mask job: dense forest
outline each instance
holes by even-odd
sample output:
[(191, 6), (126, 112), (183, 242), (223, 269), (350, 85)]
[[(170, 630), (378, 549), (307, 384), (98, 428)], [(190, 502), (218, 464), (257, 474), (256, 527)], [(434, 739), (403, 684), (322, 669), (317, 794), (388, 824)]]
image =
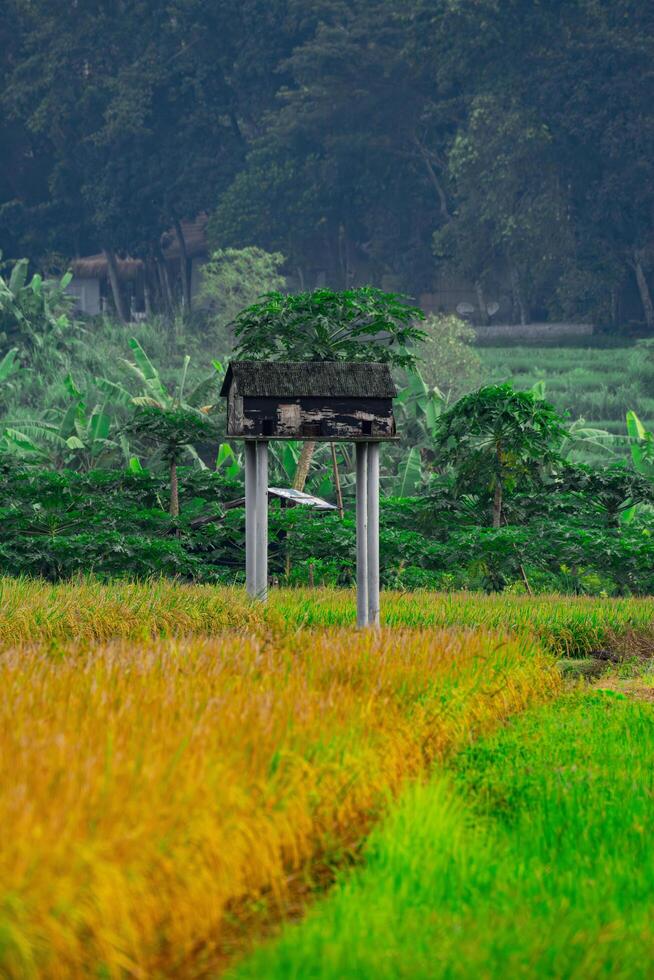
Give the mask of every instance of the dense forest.
[(30, 258), (37, 272), (64, 272), (73, 256), (103, 251), (111, 268), (117, 255), (157, 262), (163, 233), (205, 212), (211, 249), (254, 246), (284, 255), (286, 273), (299, 288), (356, 286), (364, 281), (417, 296), (446, 276), (464, 277), (482, 300), (505, 284), (514, 320), (557, 319), (590, 320), (608, 329), (654, 330), (654, 6), (639, 0), (404, 0), (219, 0), (111, 0), (5, 0), (0, 27), (0, 243), (5, 259)]

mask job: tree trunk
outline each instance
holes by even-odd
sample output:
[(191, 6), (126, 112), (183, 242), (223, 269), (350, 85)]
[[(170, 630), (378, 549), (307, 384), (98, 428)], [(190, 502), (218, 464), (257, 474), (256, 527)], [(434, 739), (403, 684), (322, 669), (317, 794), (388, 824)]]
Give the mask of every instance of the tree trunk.
[(156, 263), (152, 255), (148, 255), (145, 260), (144, 295), (146, 314), (150, 317), (161, 309), (161, 293), (157, 268)]
[(128, 322), (127, 310), (121, 287), (116, 255), (113, 249), (105, 249), (103, 253), (107, 262), (108, 272), (116, 313), (119, 319), (124, 323)]
[(498, 477), (495, 487), (493, 501), (493, 521), (492, 525), (494, 529), (501, 527), (503, 494), (501, 481)]
[(159, 249), (156, 259), (156, 263), (159, 275), (162, 293), (164, 297), (168, 315), (172, 318), (174, 310), (174, 300), (169, 276), (165, 258), (161, 249)]
[(146, 267), (144, 277), (144, 304), (146, 319), (151, 320), (153, 312), (152, 296), (151, 293), (150, 278)]
[(519, 562), (519, 569), (521, 573), (526, 590), (529, 596), (533, 597), (533, 591), (530, 584), (525, 571), (523, 564)]
[(185, 310), (190, 313), (192, 306), (191, 287), (191, 282), (189, 272), (189, 262), (185, 239), (181, 223), (178, 218), (174, 218), (174, 228), (180, 252), (180, 262), (183, 300)]
[(523, 297), (517, 270), (511, 260), (509, 260), (510, 272), (514, 307), (517, 306), (519, 312), (520, 324), (524, 326), (528, 323), (528, 312)]
[(488, 323), (488, 316), (484, 293), (483, 286), (480, 280), (475, 283), (475, 292), (476, 294), (480, 320), (481, 325), (486, 326)]
[(447, 202), (447, 198), (442, 184), (437, 175), (432, 163), (433, 154), (430, 154), (420, 140), (416, 137), (415, 142), (426, 169), (430, 181), (435, 189), (439, 202), (439, 206), (442, 217), (446, 223), (451, 217)]
[(336, 498), (339, 517), (342, 521), (344, 517), (344, 512), (343, 501), (338, 464), (335, 444), (331, 442), (331, 450)]
[(177, 462), (175, 458), (173, 458), (170, 463), (170, 516), (175, 518), (179, 516), (179, 490), (178, 483)]
[(611, 323), (612, 327), (617, 328), (618, 324), (619, 296), (619, 292), (617, 286), (612, 286), (610, 291), (611, 299)]
[(633, 260), (633, 267), (647, 326), (650, 331), (654, 331), (654, 306), (646, 276), (643, 267), (641, 254), (635, 250)]
[(341, 273), (343, 289), (349, 289), (349, 267), (348, 246), (347, 231), (344, 224), (340, 222), (338, 232), (338, 250), (339, 262)]
[(314, 441), (305, 441), (303, 445), (297, 467), (293, 485), (293, 489), (303, 492), (304, 490), (316, 444)]
[(161, 264), (158, 258), (153, 258), (153, 267), (155, 274), (158, 299), (158, 312), (165, 315), (169, 314), (168, 304), (164, 287), (163, 272), (162, 274)]

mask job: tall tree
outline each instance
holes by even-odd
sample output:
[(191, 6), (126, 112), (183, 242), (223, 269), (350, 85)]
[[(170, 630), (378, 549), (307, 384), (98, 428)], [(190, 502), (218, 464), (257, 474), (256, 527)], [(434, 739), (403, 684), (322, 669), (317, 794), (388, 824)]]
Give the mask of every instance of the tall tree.
[(453, 464), (459, 488), (474, 492), (487, 491), (491, 496), (492, 527), (501, 527), (505, 492), (527, 482), (546, 464), (558, 459), (558, 450), (566, 435), (562, 419), (551, 405), (530, 392), (516, 392), (509, 384), (484, 387), (464, 397), (438, 418), (436, 429), (436, 444), (441, 462)]
[(480, 319), (486, 316), (485, 291), (504, 271), (511, 285), (515, 318), (523, 324), (529, 322), (535, 306), (543, 307), (554, 294), (563, 263), (573, 248), (574, 230), (571, 226), (566, 196), (562, 188), (552, 136), (547, 127), (511, 97), (489, 95), (479, 95), (471, 104), (467, 124), (461, 127), (451, 147), (449, 165), (456, 192), (456, 207), (450, 220), (435, 236), (435, 251), (453, 266), (464, 271), (477, 289)]
[(241, 246), (254, 242), (283, 251), (299, 269), (300, 282), (308, 267), (325, 269), (332, 284), (346, 288), (358, 280), (362, 266), (379, 280), (385, 273), (412, 281), (414, 288), (431, 284), (434, 267), (429, 243), (434, 228), (448, 213), (447, 193), (438, 163), (452, 117), (433, 100), (430, 80), (425, 86), (407, 48), (406, 14), (385, 3), (357, 0), (351, 3), (325, 2), (313, 6), (302, 22), (302, 29), (311, 31), (281, 65), (290, 82), (280, 89), (278, 110), (267, 117), (266, 129), (257, 140), (247, 164), (221, 202), (214, 219), (215, 234), (227, 235), (229, 243)]
[(643, 319), (654, 330), (654, 126), (650, 109), (654, 95), (654, 7), (639, 0), (570, 0), (564, 4), (528, 3), (519, 0), (409, 0), (399, 5), (379, 0), (225, 0), (217, 5), (201, 0), (81, 0), (65, 6), (54, 0), (6, 0), (9, 15), (0, 24), (0, 210), (6, 247), (71, 252), (105, 249), (109, 258), (128, 252), (145, 258), (169, 302), (173, 292), (161, 261), (161, 232), (173, 228), (182, 258), (183, 293), (188, 306), (190, 290), (181, 220), (212, 209), (211, 246), (262, 247), (287, 254), (301, 288), (320, 270), (339, 288), (374, 279), (415, 293), (433, 288), (436, 273), (454, 265), (477, 289), (482, 316), (486, 284), (504, 278), (512, 284), (517, 318), (533, 313), (619, 321), (621, 294), (639, 300)]
[[(450, 230), (468, 259), (474, 251), (470, 238), (474, 222), (464, 219), (476, 210), (492, 221), (479, 221), (477, 249), (490, 255), (497, 230), (511, 213), (510, 234), (530, 226), (530, 216), (538, 218), (526, 250), (542, 260), (537, 269), (551, 269), (535, 292), (552, 294), (552, 285), (562, 308), (606, 317), (626, 276), (631, 274), (640, 294), (644, 319), (652, 325), (649, 276), (653, 267), (651, 233), (654, 202), (654, 129), (650, 108), (654, 94), (654, 10), (636, 0), (577, 0), (555, 7), (542, 4), (525, 5), (518, 0), (461, 0), (434, 5), (421, 0), (422, 51), (439, 79), (446, 75), (466, 99), (467, 121), (458, 133), (449, 162), (454, 176), (462, 180), (459, 219)], [(476, 133), (480, 103), (493, 106), (492, 124)], [(466, 189), (466, 172), (474, 178), (474, 164), (461, 151), (475, 152), (479, 167), (477, 187), (472, 180)], [(506, 179), (518, 189), (513, 205), (507, 208)], [(552, 204), (540, 216), (528, 205), (539, 199)], [(557, 216), (561, 234), (553, 234), (552, 216)], [(479, 177), (494, 173), (493, 187)], [(540, 132), (540, 148), (529, 136)], [(526, 138), (532, 142), (531, 151), (525, 158)], [(519, 193), (518, 183), (523, 178), (525, 195)]]
[[(236, 102), (228, 80), (237, 37), (237, 6), (233, 3), (214, 5), (176, 0), (166, 5), (140, 0), (121, 0), (119, 4), (86, 0), (64, 8), (50, 0), (16, 0), (26, 35), (24, 55), (11, 74), (4, 101), (13, 118), (25, 118), (30, 132), (47, 142), (51, 156), (50, 197), (67, 210), (106, 253), (111, 271), (117, 253), (130, 253), (158, 263), (166, 287), (160, 244), (162, 232), (210, 205), (233, 172), (242, 152), (243, 141), (234, 116)], [(118, 311), (122, 307), (117, 278), (112, 276)]]

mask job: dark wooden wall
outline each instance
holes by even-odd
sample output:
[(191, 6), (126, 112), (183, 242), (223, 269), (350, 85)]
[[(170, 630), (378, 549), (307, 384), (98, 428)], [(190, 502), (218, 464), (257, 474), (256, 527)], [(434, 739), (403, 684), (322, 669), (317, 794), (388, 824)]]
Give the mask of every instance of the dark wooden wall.
[(229, 436), (267, 436), (282, 438), (355, 438), (365, 436), (393, 437), (396, 433), (391, 399), (378, 399), (366, 398), (354, 399), (305, 397), (292, 399), (280, 399), (246, 396), (238, 406), (234, 405), (229, 413)]

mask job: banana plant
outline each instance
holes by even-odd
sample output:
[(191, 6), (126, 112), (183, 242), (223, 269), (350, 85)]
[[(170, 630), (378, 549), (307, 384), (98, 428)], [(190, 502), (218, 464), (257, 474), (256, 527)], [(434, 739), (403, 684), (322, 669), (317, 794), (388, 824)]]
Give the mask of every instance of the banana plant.
[[(403, 438), (399, 456), (392, 472), (382, 477), (385, 493), (394, 496), (408, 496), (416, 493), (421, 485), (425, 482), (429, 463), (433, 455), (434, 438), (439, 418), (447, 404), (446, 396), (435, 386), (428, 386), (417, 368), (406, 371), (406, 385), (400, 389), (396, 401), (398, 428)], [(390, 453), (397, 456), (391, 448)], [(407, 452), (407, 444), (411, 447)]]
[[(136, 339), (131, 337), (129, 344), (134, 361), (123, 359), (124, 366), (139, 383), (142, 392), (134, 396), (124, 385), (101, 378), (95, 378), (96, 387), (118, 403), (135, 411), (125, 430), (137, 434), (155, 447), (151, 462), (167, 460), (170, 474), (170, 513), (173, 518), (179, 515), (178, 465), (183, 456), (188, 455), (199, 468), (207, 469), (193, 443), (217, 436), (216, 426), (210, 414), (216, 405), (224, 373), (223, 365), (217, 361), (212, 361), (214, 372), (187, 392), (187, 381), (190, 356), (186, 354), (172, 394), (167, 388), (159, 371)], [(236, 473), (237, 458), (231, 449), (220, 447), (220, 464), (226, 473)]]
[(654, 479), (654, 432), (647, 430), (635, 412), (630, 410), (626, 415), (627, 432), (633, 465), (637, 472), (650, 479)]
[(20, 364), (17, 359), (19, 353), (18, 348), (11, 348), (0, 361), (0, 399), (4, 400), (1, 396), (7, 396), (14, 386), (10, 379), (20, 372), (21, 368)]
[(420, 440), (431, 448), (433, 437), (437, 427), (437, 422), (446, 404), (446, 397), (437, 386), (428, 386), (418, 369), (415, 368), (406, 372), (407, 384), (399, 392), (396, 401), (399, 411), (399, 422), (407, 428), (417, 429)]
[(72, 279), (72, 273), (67, 273), (59, 281), (44, 279), (40, 274), (34, 274), (28, 282), (29, 260), (22, 259), (15, 263), (8, 279), (0, 275), (0, 332), (11, 341), (18, 341), (34, 348), (43, 347), (49, 335), (61, 333), (70, 327), (69, 313), (75, 300), (65, 292)]
[(179, 375), (174, 386), (174, 393), (170, 392), (163, 381), (160, 372), (150, 359), (136, 338), (130, 338), (129, 344), (134, 360), (121, 359), (124, 366), (138, 382), (141, 388), (141, 393), (135, 396), (123, 385), (104, 378), (96, 378), (95, 383), (98, 388), (124, 406), (148, 406), (164, 410), (185, 407), (195, 408), (207, 413), (215, 406), (224, 375), (224, 369), (220, 361), (212, 361), (214, 372), (199, 383), (187, 395), (186, 386), (189, 365), (191, 360), (190, 355), (185, 355)]
[(292, 440), (287, 442), (271, 443), (269, 447), (271, 466), (275, 475), (275, 479), (279, 479), (283, 484), (290, 485), (292, 484), (297, 468), (302, 446), (300, 442)]
[(20, 364), (17, 362), (18, 348), (14, 347), (6, 353), (0, 362), (0, 384), (4, 384), (8, 379), (19, 371), (20, 371)]
[(584, 418), (580, 418), (566, 426), (566, 437), (562, 445), (561, 455), (567, 459), (576, 449), (592, 447), (600, 450), (609, 455), (617, 455), (612, 447), (616, 442), (615, 436), (605, 430), (588, 425)]
[(241, 455), (236, 453), (232, 447), (227, 443), (222, 443), (219, 448), (216, 460), (216, 471), (221, 473), (228, 479), (233, 480), (237, 480), (241, 477), (243, 466)]
[(53, 419), (20, 420), (4, 429), (1, 445), (4, 450), (42, 461), (47, 460), (56, 466), (74, 466), (85, 471), (107, 463), (111, 458), (121, 454), (129, 462), (129, 447), (124, 436), (114, 439), (110, 437), (112, 421), (111, 407), (109, 399), (89, 409), (85, 395), (76, 385), (69, 373), (63, 382), (71, 398), (69, 406), (60, 416)]
[(405, 497), (414, 495), (423, 481), (423, 468), (421, 455), (418, 447), (412, 447), (401, 464), (397, 475), (394, 480), (392, 490), (393, 496)]
[[(567, 459), (576, 449), (592, 447), (603, 451), (610, 455), (616, 455), (612, 447), (617, 441), (615, 436), (606, 430), (588, 425), (584, 418), (579, 418), (566, 426), (567, 434), (562, 444), (561, 455)], [(546, 401), (546, 381), (542, 378), (529, 389), (536, 399), (540, 401)]]

